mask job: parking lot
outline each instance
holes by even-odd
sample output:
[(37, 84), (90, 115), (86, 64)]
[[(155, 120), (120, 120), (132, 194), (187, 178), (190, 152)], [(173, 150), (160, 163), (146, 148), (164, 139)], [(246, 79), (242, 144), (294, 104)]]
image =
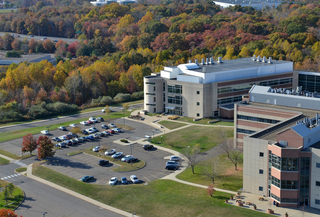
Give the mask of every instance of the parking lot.
[[(78, 146), (90, 147), (94, 145), (98, 145), (99, 140), (100, 141), (100, 145), (104, 143), (112, 142), (121, 138), (125, 138), (131, 140), (137, 140), (142, 138), (146, 135), (155, 135), (161, 132), (159, 129), (154, 128), (139, 122), (131, 121), (127, 119), (125, 121), (126, 125), (130, 126), (134, 128), (133, 130), (125, 130), (121, 133), (115, 134), (105, 137), (103, 137), (98, 140), (92, 141), (88, 141), (84, 143), (80, 143), (80, 144), (74, 147), (72, 146), (68, 146), (72, 149), (79, 150), (84, 148)], [(11, 140), (6, 142), (0, 143), (0, 148), (16, 155), (21, 156), (22, 154), (21, 150), (22, 146), (22, 138)], [(66, 126), (68, 131), (63, 131), (56, 129), (50, 129), (48, 137), (50, 138), (57, 137), (67, 134), (72, 127)], [(84, 126), (78, 123), (80, 122), (75, 122), (76, 125), (82, 129), (86, 129), (94, 126), (100, 131), (105, 131), (101, 127), (102, 124), (106, 124), (106, 122), (98, 123), (87, 126)], [(113, 120), (113, 124), (123, 124), (123, 119), (117, 119)], [(39, 134), (34, 135), (35, 138), (37, 138), (41, 135), (39, 131)], [(90, 146), (87, 146), (88, 142)], [(58, 149), (57, 153), (60, 151)], [(42, 130), (46, 130), (45, 128)], [(81, 136), (83, 135), (78, 135)]]

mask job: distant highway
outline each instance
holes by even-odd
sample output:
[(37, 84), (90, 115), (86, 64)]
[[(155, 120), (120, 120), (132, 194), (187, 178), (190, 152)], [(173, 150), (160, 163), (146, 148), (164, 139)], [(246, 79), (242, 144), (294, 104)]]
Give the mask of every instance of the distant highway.
[[(72, 43), (79, 40), (75, 39), (69, 38), (56, 37), (42, 36), (38, 36), (34, 35), (34, 37), (32, 37), (29, 35), (15, 34), (17, 33), (7, 32), (11, 35), (18, 35), (21, 37), (19, 38), (21, 41), (25, 38), (23, 37), (27, 37), (28, 40), (31, 40), (33, 38), (38, 41), (39, 40), (44, 39), (42, 38), (46, 38), (49, 39), (53, 41), (55, 40), (59, 41), (60, 39), (67, 42), (68, 43)], [(6, 32), (0, 32), (0, 35), (3, 36), (4, 36)]]

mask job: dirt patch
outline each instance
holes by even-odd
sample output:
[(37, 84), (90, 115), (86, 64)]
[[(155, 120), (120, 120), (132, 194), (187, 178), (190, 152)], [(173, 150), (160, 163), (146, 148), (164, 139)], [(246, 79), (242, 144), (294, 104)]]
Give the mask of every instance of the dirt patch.
[(234, 167), (229, 167), (231, 168), (228, 168), (224, 174), (225, 175), (236, 175), (244, 173), (243, 172), (243, 168), (242, 167), (238, 167), (237, 171), (236, 169), (235, 171)]

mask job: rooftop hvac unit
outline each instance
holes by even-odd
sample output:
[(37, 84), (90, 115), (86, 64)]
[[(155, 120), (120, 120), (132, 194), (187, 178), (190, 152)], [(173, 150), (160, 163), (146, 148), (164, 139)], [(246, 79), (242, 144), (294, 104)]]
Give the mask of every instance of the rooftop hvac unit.
[(267, 56), (263, 56), (263, 58), (262, 62), (265, 63), (267, 62), (266, 57)]
[(195, 59), (195, 63), (198, 64), (198, 59)]

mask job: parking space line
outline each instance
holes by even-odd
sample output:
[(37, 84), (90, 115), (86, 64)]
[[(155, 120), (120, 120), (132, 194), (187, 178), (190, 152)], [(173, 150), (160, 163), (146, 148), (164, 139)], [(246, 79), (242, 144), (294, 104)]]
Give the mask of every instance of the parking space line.
[(148, 180), (148, 182), (151, 182), (148, 178), (144, 176), (144, 178)]
[(152, 176), (158, 178), (156, 179), (160, 179), (160, 178), (152, 174), (149, 174)]

